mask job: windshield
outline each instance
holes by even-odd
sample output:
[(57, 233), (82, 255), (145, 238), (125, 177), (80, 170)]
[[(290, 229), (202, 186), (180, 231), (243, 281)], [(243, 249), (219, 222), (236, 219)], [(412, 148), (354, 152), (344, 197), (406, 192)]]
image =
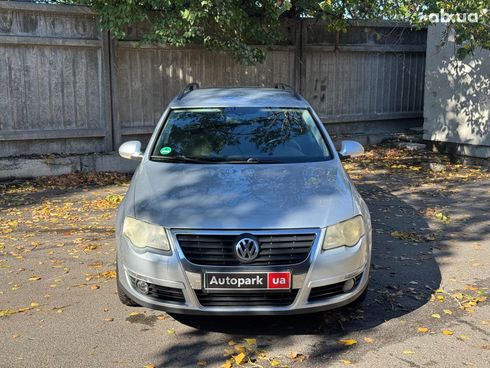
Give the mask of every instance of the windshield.
[(171, 111), (158, 138), (152, 154), (152, 159), (166, 161), (199, 162), (272, 163), (282, 163), (324, 161), (331, 157), (324, 139), (308, 110), (303, 109), (233, 107), (225, 108), (180, 109)]

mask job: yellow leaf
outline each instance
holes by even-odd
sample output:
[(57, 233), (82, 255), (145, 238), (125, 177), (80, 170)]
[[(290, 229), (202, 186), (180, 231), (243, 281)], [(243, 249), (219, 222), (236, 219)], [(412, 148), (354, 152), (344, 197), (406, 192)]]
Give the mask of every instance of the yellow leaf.
[(174, 334), (175, 334), (175, 330), (173, 328), (171, 329), (167, 329), (167, 334), (171, 335)]
[(238, 352), (244, 353), (246, 352), (246, 348), (245, 346), (240, 344), (235, 344), (237, 345), (234, 345), (235, 350)]
[(442, 302), (444, 300), (444, 296), (440, 295), (437, 295), (437, 299)]
[(205, 366), (207, 365), (207, 361), (203, 360), (198, 360), (197, 363), (198, 366)]
[(431, 315), (434, 319), (435, 318), (440, 319), (441, 318), (440, 314), (435, 313)]
[(153, 364), (148, 364), (143, 367), (145, 368), (155, 368), (157, 367)]
[(233, 364), (233, 360), (232, 359), (228, 359), (225, 363), (221, 365), (221, 368), (231, 368)]
[(248, 343), (246, 344), (252, 345), (256, 345), (257, 343), (256, 339), (254, 338), (245, 338), (244, 340)]
[(338, 341), (340, 342), (340, 343), (344, 345), (348, 346), (352, 345), (357, 344), (357, 340), (353, 339), (342, 339)]
[(41, 277), (34, 275), (30, 277), (29, 280), (32, 281), (36, 281), (41, 279)]
[(352, 363), (350, 360), (344, 359), (339, 360), (345, 365), (351, 365)]
[(453, 332), (450, 330), (442, 330), (442, 333), (445, 335), (453, 335)]
[(33, 308), (39, 307), (39, 303), (33, 302), (29, 305)]
[(245, 362), (246, 358), (246, 355), (242, 352), (234, 356), (233, 357), (236, 363), (240, 365)]
[(430, 330), (426, 327), (418, 327), (417, 331), (420, 333), (425, 333), (429, 331)]
[(364, 342), (369, 343), (373, 343), (374, 341), (374, 339), (369, 337), (364, 337)]
[(232, 346), (237, 344), (236, 343), (234, 340), (229, 340), (228, 343), (228, 345)]
[(14, 310), (10, 310), (6, 309), (8, 310), (0, 310), (0, 317), (5, 317), (16, 313), (18, 312)]
[(470, 337), (466, 335), (459, 335), (457, 338), (460, 340), (465, 341), (470, 339)]
[(445, 309), (442, 311), (446, 314), (451, 315), (453, 312), (451, 310)]
[(415, 352), (411, 350), (407, 349), (408, 350), (404, 350), (403, 353), (405, 355), (411, 355), (415, 354)]
[(136, 312), (132, 312), (128, 315), (131, 316), (135, 316), (140, 314), (142, 313)]
[(281, 362), (275, 359), (274, 358), (271, 362), (271, 366), (276, 367), (281, 366), (282, 364)]

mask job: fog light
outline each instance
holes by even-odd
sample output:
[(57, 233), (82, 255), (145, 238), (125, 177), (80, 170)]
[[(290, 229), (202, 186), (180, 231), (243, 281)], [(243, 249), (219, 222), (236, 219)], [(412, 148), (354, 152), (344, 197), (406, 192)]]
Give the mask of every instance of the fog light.
[(347, 291), (351, 291), (355, 284), (355, 279), (353, 278), (354, 279), (350, 279), (344, 282), (343, 289), (344, 292), (349, 292)]
[(141, 292), (143, 294), (148, 294), (149, 290), (149, 285), (145, 281), (139, 280), (136, 283), (136, 287), (140, 293)]

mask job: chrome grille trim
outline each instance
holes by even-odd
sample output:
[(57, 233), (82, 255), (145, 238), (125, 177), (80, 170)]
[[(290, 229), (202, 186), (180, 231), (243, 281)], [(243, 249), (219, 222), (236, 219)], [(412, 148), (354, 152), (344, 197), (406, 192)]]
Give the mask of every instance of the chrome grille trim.
[(181, 253), (186, 260), (194, 265), (203, 266), (239, 266), (244, 265), (235, 258), (233, 248), (236, 238), (242, 234), (251, 234), (257, 237), (261, 248), (258, 258), (247, 265), (254, 266), (286, 266), (299, 264), (308, 260), (312, 249), (319, 235), (319, 229), (290, 229), (286, 230), (262, 230), (258, 231), (248, 230), (217, 231), (207, 230), (174, 230), (173, 232)]

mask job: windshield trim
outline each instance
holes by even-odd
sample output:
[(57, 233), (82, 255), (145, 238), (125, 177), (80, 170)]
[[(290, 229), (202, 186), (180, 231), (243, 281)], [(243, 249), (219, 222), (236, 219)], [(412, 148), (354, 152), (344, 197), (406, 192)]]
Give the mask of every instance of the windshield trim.
[[(328, 157), (323, 160), (317, 161), (305, 161), (305, 163), (318, 162), (327, 162), (335, 159), (334, 153), (327, 137), (327, 134), (322, 122), (318, 119), (311, 106), (305, 107), (272, 106), (266, 107), (260, 106), (259, 108), (284, 109), (295, 110), (307, 110), (315, 124), (321, 136), (329, 154)], [(153, 141), (148, 156), (148, 160), (154, 162), (163, 162), (155, 159), (153, 153), (155, 150), (158, 143), (158, 139), (161, 135), (163, 130), (167, 124), (168, 118), (173, 111), (180, 110), (191, 110), (200, 108), (198, 107), (169, 107), (162, 118), (162, 121), (154, 137), (151, 137)], [(269, 165), (280, 164), (298, 164), (302, 162), (275, 162), (263, 163), (257, 162), (259, 163), (246, 163), (246, 165), (258, 165), (265, 164)], [(229, 108), (229, 106), (213, 106), (211, 107), (203, 107), (201, 108), (218, 109), (222, 109)], [(180, 164), (208, 164), (210, 163), (202, 163), (192, 162), (174, 162)], [(210, 164), (217, 165), (230, 164), (226, 162), (214, 162)], [(247, 106), (252, 108), (257, 106)], [(168, 163), (172, 163), (170, 160)]]

